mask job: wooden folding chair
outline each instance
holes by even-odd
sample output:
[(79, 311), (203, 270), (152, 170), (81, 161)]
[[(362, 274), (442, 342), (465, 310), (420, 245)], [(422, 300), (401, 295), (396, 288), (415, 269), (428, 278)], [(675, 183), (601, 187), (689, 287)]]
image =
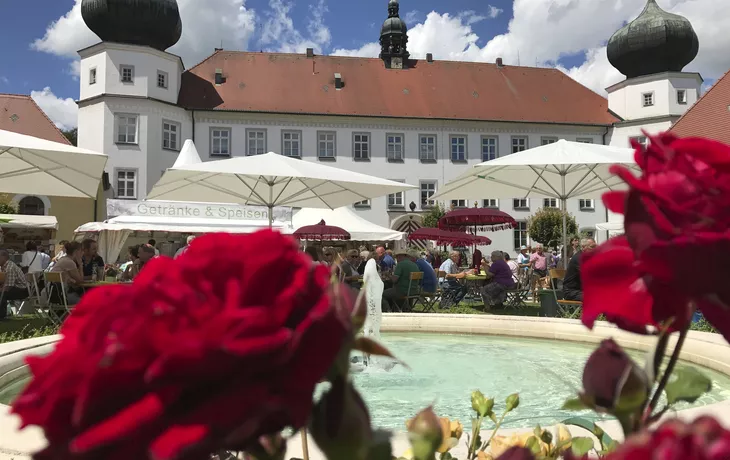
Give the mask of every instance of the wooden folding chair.
[(67, 284), (65, 278), (65, 273), (61, 272), (45, 272), (44, 274), (47, 296), (47, 303), (46, 307), (47, 317), (51, 322), (57, 325), (61, 324), (71, 312), (73, 306), (69, 306), (67, 296)]
[(436, 271), (436, 290), (433, 292), (426, 292), (422, 290), (421, 295), (420, 302), (424, 307), (423, 312), (426, 313), (430, 311), (435, 311), (435, 305), (441, 301), (442, 291), (440, 287), (439, 279), (445, 277), (445, 271)]
[[(566, 300), (562, 299), (563, 295), (559, 298), (557, 293), (558, 289), (552, 289), (553, 294), (559, 311), (562, 316), (568, 318), (580, 318), (582, 311), (582, 302)], [(557, 280), (559, 281), (561, 293), (563, 293), (563, 282), (567, 271), (563, 269), (549, 269), (549, 275), (552, 284), (552, 280)]]

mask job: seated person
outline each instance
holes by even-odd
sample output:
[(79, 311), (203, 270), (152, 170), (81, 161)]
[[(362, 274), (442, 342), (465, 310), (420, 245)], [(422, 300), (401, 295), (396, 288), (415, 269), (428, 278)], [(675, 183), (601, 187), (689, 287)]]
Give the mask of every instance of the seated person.
[(518, 263), (511, 259), (510, 255), (506, 252), (504, 252), (504, 259), (507, 264), (509, 267), (512, 273), (513, 280), (517, 283), (519, 279), (519, 273), (520, 267)]
[(104, 268), (104, 261), (98, 254), (98, 245), (96, 241), (92, 239), (85, 239), (82, 243), (83, 254), (82, 257), (82, 266), (83, 274), (85, 279), (91, 279), (95, 269)]
[(580, 261), (581, 255), (585, 252), (589, 252), (595, 249), (596, 245), (595, 240), (587, 238), (580, 241), (581, 251), (574, 254), (571, 258), (568, 265), (563, 283), (563, 298), (566, 300), (579, 301), (583, 302), (582, 285), (580, 274)]
[(481, 293), (486, 310), (493, 306), (502, 306), (506, 299), (507, 291), (515, 287), (512, 271), (507, 263), (504, 259), (504, 253), (501, 251), (494, 251), (491, 255), (492, 263), (487, 273), (488, 283), (482, 288)]
[(136, 245), (129, 248), (129, 252), (128, 261), (120, 266), (120, 270), (122, 273), (121, 277), (122, 281), (129, 281), (133, 280), (137, 273), (138, 265), (135, 265), (135, 263), (139, 258), (139, 245)]
[[(55, 265), (51, 268), (50, 272), (59, 273), (64, 273), (64, 281), (67, 287), (66, 298), (68, 304), (73, 305), (80, 301), (82, 290), (77, 286), (84, 282), (84, 278), (82, 270), (82, 264), (83, 252), (82, 243), (73, 241), (66, 244), (64, 249), (65, 255), (58, 259)], [(52, 301), (60, 303), (61, 299), (56, 298)]]
[(465, 278), (466, 272), (460, 271), (458, 262), (461, 257), (459, 251), (452, 251), (449, 255), (449, 259), (443, 262), (438, 270), (445, 272), (445, 278), (441, 278), (439, 281), (444, 292), (441, 303), (441, 308), (448, 308), (453, 305), (458, 305), (467, 293), (467, 286), (457, 280)]
[(136, 278), (144, 267), (148, 262), (156, 257), (156, 251), (155, 247), (149, 244), (144, 244), (139, 247), (138, 252), (138, 259), (134, 263), (132, 269), (132, 273), (133, 279)]
[(416, 272), (421, 272), (415, 262), (411, 261), (408, 256), (407, 251), (400, 250), (395, 253), (397, 263), (394, 271), (391, 277), (393, 283), (393, 287), (387, 289), (383, 292), (382, 303), (382, 311), (392, 312), (402, 301), (406, 297), (414, 292), (417, 287), (411, 285), (410, 274)]
[(352, 249), (347, 252), (346, 257), (339, 266), (339, 277), (341, 281), (355, 289), (359, 290), (361, 286), (360, 280), (363, 278), (357, 271), (361, 261), (360, 253), (356, 249)]
[(424, 273), (421, 286), (423, 292), (428, 293), (432, 293), (436, 292), (437, 284), (437, 276), (432, 266), (427, 260), (419, 256), (418, 251), (414, 250), (409, 251), (409, 258), (415, 263), (419, 270)]
[(28, 285), (26, 276), (20, 268), (14, 262), (10, 260), (10, 255), (8, 251), (4, 249), (0, 251), (0, 269), (5, 276), (5, 280), (2, 286), (2, 299), (0, 302), (0, 320), (6, 319), (7, 313), (7, 305), (10, 300), (22, 300), (27, 299), (29, 294), (28, 289)]

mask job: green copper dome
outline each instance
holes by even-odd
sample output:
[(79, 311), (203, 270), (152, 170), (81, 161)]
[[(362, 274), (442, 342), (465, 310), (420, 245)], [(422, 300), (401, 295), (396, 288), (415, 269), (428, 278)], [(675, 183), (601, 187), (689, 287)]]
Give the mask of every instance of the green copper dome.
[(612, 65), (628, 78), (670, 71), (679, 72), (696, 57), (699, 49), (699, 43), (698, 38), (690, 22), (684, 17), (664, 11), (658, 5), (655, 0), (648, 0), (646, 7), (637, 18), (619, 30), (610, 38), (607, 48), (608, 59)]

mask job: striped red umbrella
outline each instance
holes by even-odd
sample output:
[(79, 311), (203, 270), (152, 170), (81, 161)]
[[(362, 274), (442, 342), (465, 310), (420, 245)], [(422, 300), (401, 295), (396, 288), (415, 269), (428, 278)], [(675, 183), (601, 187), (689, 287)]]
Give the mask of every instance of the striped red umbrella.
[(311, 241), (323, 241), (346, 240), (350, 240), (351, 236), (347, 231), (340, 227), (327, 225), (324, 220), (321, 220), (319, 224), (301, 227), (295, 231), (293, 235), (300, 240)]
[(490, 231), (508, 229), (516, 226), (516, 222), (514, 218), (508, 214), (499, 210), (490, 208), (465, 208), (454, 210), (449, 212), (440, 219), (438, 223), (440, 229), (445, 230), (455, 230), (476, 229), (484, 231)]

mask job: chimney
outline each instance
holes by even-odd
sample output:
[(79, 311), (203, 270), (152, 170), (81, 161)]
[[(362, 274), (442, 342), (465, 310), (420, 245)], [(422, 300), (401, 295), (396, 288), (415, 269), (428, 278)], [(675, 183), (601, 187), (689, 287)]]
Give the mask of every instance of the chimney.
[(220, 85), (224, 83), (225, 82), (225, 78), (223, 76), (223, 70), (221, 69), (216, 69), (215, 72), (215, 83), (216, 85)]
[(342, 77), (340, 73), (336, 73), (334, 74), (335, 88), (338, 90), (342, 89), (344, 87), (344, 83), (342, 79)]
[(433, 61), (433, 54), (431, 53), (427, 53), (426, 58), (426, 59), (428, 63), (432, 63)]
[(223, 48), (220, 48), (216, 47), (215, 49), (214, 47), (214, 52), (218, 52), (223, 51)]
[(313, 58), (314, 56), (314, 49), (312, 48), (307, 48), (306, 50), (306, 54), (307, 58)]
[(504, 67), (502, 58), (500, 57), (499, 56), (496, 60), (496, 65), (501, 68), (502, 67)]

